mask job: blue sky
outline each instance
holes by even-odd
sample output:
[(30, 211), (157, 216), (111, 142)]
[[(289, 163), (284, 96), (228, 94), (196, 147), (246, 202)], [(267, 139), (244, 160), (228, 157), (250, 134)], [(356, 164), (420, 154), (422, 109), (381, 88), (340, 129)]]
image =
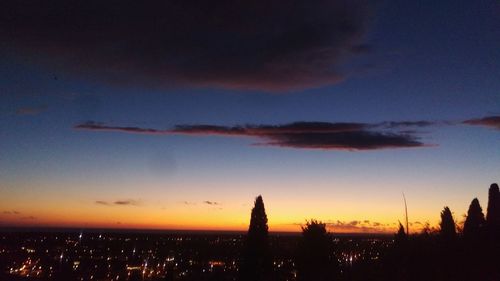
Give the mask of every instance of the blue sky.
[[(127, 76), (125, 81), (109, 81), (99, 76), (100, 71), (88, 70), (78, 71), (57, 60), (57, 53), (30, 50), (25, 52), (2, 47), (0, 54), (0, 200), (2, 207), (36, 217), (28, 222), (4, 214), (2, 220), (8, 224), (53, 225), (70, 224), (70, 218), (56, 217), (58, 202), (74, 203), (76, 211), (69, 206), (63, 211), (76, 214), (75, 225), (112, 225), (119, 219), (124, 226), (179, 228), (241, 228), (246, 222), (246, 217), (254, 196), (261, 193), (277, 219), (270, 218), (271, 225), (278, 229), (291, 229), (282, 225), (302, 222), (311, 215), (323, 220), (378, 220), (388, 224), (401, 218), (401, 191), (406, 193), (415, 220), (436, 222), (441, 207), (449, 204), (459, 220), (473, 197), (479, 197), (485, 210), (487, 186), (498, 180), (500, 163), (498, 127), (460, 125), (463, 120), (500, 115), (500, 37), (499, 4), (494, 1), (424, 1), (412, 2), (382, 1), (374, 6), (367, 17), (366, 29), (356, 39), (370, 48), (358, 55), (346, 56), (333, 63), (342, 80), (328, 85), (311, 85), (296, 90), (234, 89), (226, 84), (205, 86), (193, 83), (164, 86)], [(128, 126), (167, 130), (182, 124), (199, 124), (229, 126), (250, 124), (280, 125), (298, 121), (349, 122), (373, 124), (385, 121), (435, 121), (439, 124), (417, 129), (419, 140), (433, 146), (362, 151), (319, 150), (255, 145), (257, 138), (202, 135), (148, 135), (73, 129), (76, 125), (91, 121), (113, 126)], [(125, 199), (140, 201), (139, 206), (123, 207), (123, 214), (138, 212), (159, 212), (165, 219), (158, 223), (132, 218), (128, 221), (108, 209), (96, 206), (95, 201)], [(171, 215), (188, 216), (190, 206), (181, 202), (195, 203), (199, 213), (215, 213), (204, 223), (166, 219)], [(221, 203), (219, 213), (202, 203), (207, 200)], [(92, 217), (102, 215), (104, 220), (84, 219), (86, 211)], [(230, 74), (224, 83), (232, 83)]]

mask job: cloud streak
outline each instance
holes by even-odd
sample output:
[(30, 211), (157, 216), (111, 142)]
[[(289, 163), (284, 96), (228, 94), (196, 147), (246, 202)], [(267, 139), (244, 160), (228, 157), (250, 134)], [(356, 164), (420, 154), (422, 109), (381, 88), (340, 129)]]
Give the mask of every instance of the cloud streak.
[(94, 202), (96, 203), (95, 204), (108, 206), (112, 205), (110, 203), (105, 201), (98, 200)]
[[(246, 137), (257, 139), (256, 146), (271, 146), (304, 149), (345, 150), (367, 150), (423, 147), (430, 146), (420, 141), (415, 132), (399, 132), (393, 128), (388, 129), (386, 122), (377, 124), (357, 123), (304, 122), (298, 122), (280, 125), (255, 125), (233, 126), (199, 125), (178, 125), (171, 129), (160, 130), (147, 128), (111, 126), (94, 122), (87, 122), (74, 126), (75, 129), (84, 130), (119, 132), (139, 134), (168, 135), (213, 136)], [(397, 127), (422, 126), (429, 126), (433, 123), (413, 122), (397, 124)], [(389, 126), (396, 127), (395, 123)]]
[(2, 212), (4, 213), (2, 214), (9, 215), (19, 215), (22, 214), (18, 211), (14, 210), (11, 211), (7, 210)]
[[(397, 223), (389, 223), (373, 222), (369, 220), (362, 220), (342, 221), (338, 220), (336, 221), (329, 221), (325, 223), (328, 229), (333, 232), (344, 233), (389, 233), (393, 232), (397, 230)], [(414, 228), (410, 229), (413, 231), (421, 231), (425, 224), (418, 221), (415, 221), (408, 224)]]
[(129, 199), (125, 200), (117, 200), (113, 202), (111, 202), (100, 200), (95, 201), (94, 203), (98, 205), (107, 206), (138, 206), (139, 204), (139, 202), (135, 200)]
[(208, 201), (203, 201), (204, 204), (211, 205), (220, 205), (220, 203), (219, 202), (211, 201), (206, 200)]
[(136, 206), (140, 204), (137, 201), (133, 200), (119, 200), (117, 201), (116, 201), (112, 204), (119, 205), (123, 205), (121, 206), (128, 205)]
[(358, 221), (360, 220), (346, 221), (342, 221), (338, 220), (333, 222), (327, 222), (326, 225), (330, 231), (334, 232), (347, 233), (384, 233), (393, 231), (394, 227), (393, 225), (380, 223), (381, 222), (372, 222), (368, 220)]
[(121, 132), (141, 134), (165, 134), (169, 132), (160, 130), (144, 128), (136, 127), (128, 127), (112, 126), (108, 126), (102, 123), (90, 121), (74, 126), (74, 129), (87, 130), (102, 131)]
[(144, 84), (161, 86), (186, 85), (279, 91), (320, 86), (336, 83), (346, 77), (338, 70), (345, 60), (353, 56), (369, 52), (372, 48), (362, 40), (374, 9), (364, 0), (320, 0), (316, 1), (298, 0), (291, 3), (273, 0), (236, 1), (156, 0), (145, 2), (129, 0), (118, 1), (82, 0), (68, 1), (64, 0), (42, 1), (17, 0), (3, 2), (0, 6), (0, 40), (4, 43), (1, 47), (17, 55), (47, 64), (52, 64), (81, 75), (123, 83), (133, 81)]
[(487, 117), (475, 119), (471, 119), (463, 121), (463, 124), (475, 126), (483, 126), (492, 128), (498, 130), (500, 130), (500, 116), (489, 116)]
[[(393, 233), (397, 228), (397, 223), (387, 223), (373, 222), (369, 220), (353, 220), (349, 221), (333, 220), (329, 220), (324, 222), (328, 230), (333, 233), (380, 233), (378, 234), (387, 233)], [(302, 223), (292, 223), (295, 225), (303, 227), (305, 225)]]

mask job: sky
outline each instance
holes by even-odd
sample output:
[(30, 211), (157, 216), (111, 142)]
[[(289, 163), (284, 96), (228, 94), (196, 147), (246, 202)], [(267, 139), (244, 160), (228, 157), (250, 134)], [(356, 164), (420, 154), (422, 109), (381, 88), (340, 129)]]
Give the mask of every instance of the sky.
[(427, 222), (436, 226), (443, 206), (450, 206), (457, 222), (461, 222), (471, 200), (476, 197), (486, 211), (488, 186), (500, 180), (500, 3), (496, 1), (352, 1), (343, 0), (245, 1), (157, 0), (146, 4), (133, 1), (65, 1), (37, 2), (22, 0), (0, 3), (0, 226), (40, 227), (189, 229), (194, 230), (246, 230), (255, 196), (263, 195), (271, 231), (298, 231), (308, 218), (323, 220), (333, 232), (392, 232), (404, 217), (403, 192), (407, 200), (410, 225), (415, 232)]

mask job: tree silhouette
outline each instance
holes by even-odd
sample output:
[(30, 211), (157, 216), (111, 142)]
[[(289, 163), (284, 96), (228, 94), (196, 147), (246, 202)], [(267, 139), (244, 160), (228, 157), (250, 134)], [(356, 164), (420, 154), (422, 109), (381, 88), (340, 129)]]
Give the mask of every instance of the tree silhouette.
[(486, 226), (488, 241), (487, 246), (488, 248), (486, 254), (487, 258), (486, 261), (489, 275), (493, 276), (492, 280), (500, 280), (500, 268), (498, 265), (498, 253), (500, 253), (500, 193), (498, 184), (492, 183), (489, 189), (489, 197), (486, 222)]
[(481, 207), (478, 199), (474, 198), (471, 203), (468, 210), (467, 217), (465, 221), (463, 231), (464, 237), (469, 238), (477, 238), (481, 230), (485, 223), (485, 218)]
[(489, 229), (492, 230), (498, 231), (500, 228), (500, 193), (499, 189), (498, 184), (494, 183), (490, 185), (489, 191), (489, 195), (487, 213), (486, 221)]
[(449, 207), (445, 207), (441, 213), (441, 217), (439, 237), (439, 244), (437, 244), (438, 250), (436, 253), (439, 259), (434, 262), (434, 266), (436, 266), (438, 280), (458, 280), (459, 273), (456, 269), (457, 262), (459, 261), (458, 254), (456, 225), (451, 211)]
[(325, 224), (315, 220), (310, 220), (302, 229), (302, 236), (298, 246), (297, 257), (297, 280), (302, 281), (317, 281), (332, 280), (334, 277), (338, 268), (337, 261), (333, 254), (333, 242), (331, 237), (326, 230), (326, 226)]
[(272, 259), (270, 256), (268, 241), (268, 232), (267, 217), (262, 197), (259, 195), (256, 199), (251, 214), (250, 224), (246, 241), (243, 251), (243, 255), (241, 263), (240, 274), (240, 280), (245, 281), (253, 281), (270, 280), (272, 271)]
[(441, 238), (445, 241), (452, 241), (456, 238), (457, 234), (456, 231), (456, 227), (451, 210), (450, 211), (449, 207), (444, 207), (443, 211), (441, 212), (440, 233)]

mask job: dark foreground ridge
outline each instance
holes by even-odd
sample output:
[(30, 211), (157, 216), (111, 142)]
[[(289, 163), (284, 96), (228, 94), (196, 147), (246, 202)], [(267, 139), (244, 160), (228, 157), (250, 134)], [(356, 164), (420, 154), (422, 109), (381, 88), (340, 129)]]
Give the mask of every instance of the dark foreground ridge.
[(103, 280), (198, 281), (363, 281), (395, 281), (500, 280), (500, 192), (497, 184), (491, 184), (490, 189), (486, 217), (477, 199), (472, 200), (463, 227), (457, 227), (452, 211), (446, 206), (441, 213), (441, 221), (438, 228), (424, 227), (421, 232), (409, 235), (401, 223), (396, 235), (339, 235), (328, 232), (326, 224), (313, 219), (305, 223), (301, 233), (269, 233), (267, 223), (267, 217), (262, 196), (257, 197), (253, 208), (248, 232), (150, 230), (68, 229), (47, 228), (43, 229), (3, 228), (0, 232), (0, 281), (34, 280), (43, 281)]

